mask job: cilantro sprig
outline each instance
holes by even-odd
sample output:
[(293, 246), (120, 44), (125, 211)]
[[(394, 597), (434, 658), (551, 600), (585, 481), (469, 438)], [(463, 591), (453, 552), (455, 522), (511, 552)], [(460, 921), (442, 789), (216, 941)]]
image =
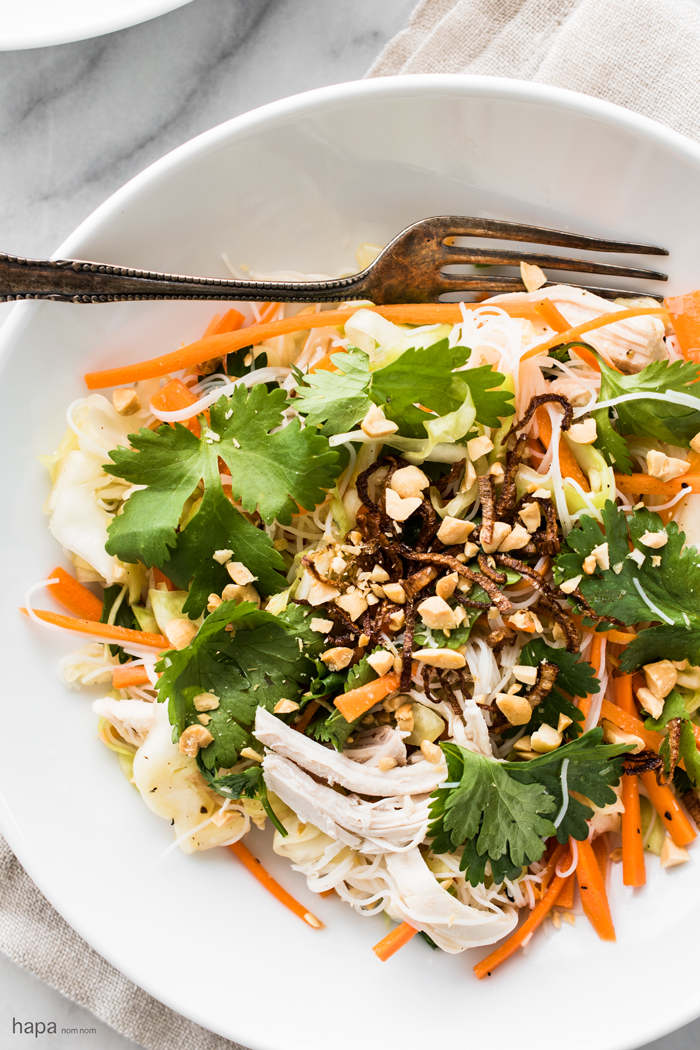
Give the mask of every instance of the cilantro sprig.
[[(592, 412), (597, 424), (598, 437), (595, 443), (607, 460), (623, 473), (632, 473), (632, 461), (623, 435), (632, 434), (686, 447), (700, 429), (700, 411), (668, 401), (638, 399), (620, 403), (616, 406), (617, 423), (614, 427), (608, 408)], [(601, 360), (601, 385), (599, 401), (609, 400), (625, 394), (646, 391), (656, 393), (681, 392), (697, 396), (697, 389), (694, 385), (700, 377), (700, 367), (692, 362), (674, 361), (654, 361), (636, 374), (624, 375), (610, 368)]]
[(200, 755), (197, 755), (197, 763), (200, 771), (211, 788), (223, 797), (235, 800), (246, 798), (259, 800), (275, 828), (285, 837), (288, 833), (284, 825), (280, 822), (270, 804), (261, 765), (251, 766), (235, 774), (216, 775), (207, 768)]
[[(202, 436), (198, 438), (182, 425), (160, 427), (156, 432), (144, 429), (130, 437), (132, 448), (115, 448), (105, 471), (143, 488), (133, 492), (109, 527), (108, 552), (126, 561), (162, 568), (178, 587), (191, 590), (183, 611), (196, 618), (203, 610), (210, 592), (220, 592), (229, 580), (225, 568), (213, 560), (212, 554), (219, 549), (233, 549), (234, 559), (243, 562), (258, 579), (257, 587), (266, 595), (285, 588), (284, 563), (267, 536), (234, 507), (221, 485), (218, 458), (222, 457), (232, 477), (232, 497), (249, 515), (256, 511), (267, 525), (275, 519), (288, 525), (298, 504), (310, 511), (325, 498), (325, 490), (333, 485), (338, 458), (321, 435), (295, 420), (280, 430), (287, 397), (281, 388), (270, 392), (261, 383), (248, 392), (242, 386), (212, 407), (210, 425), (202, 418)], [(180, 527), (184, 506), (203, 484), (202, 500), (192, 518)]]
[(442, 415), (455, 411), (464, 401), (469, 390), (476, 410), (476, 421), (488, 426), (499, 427), (502, 418), (513, 414), (512, 393), (499, 389), (505, 377), (486, 366), (454, 372), (465, 364), (471, 352), (467, 347), (450, 347), (445, 339), (427, 347), (410, 348), (390, 363), (374, 371), (370, 371), (368, 355), (355, 347), (331, 356), (331, 360), (338, 371), (332, 372), (321, 370), (306, 375), (296, 372), (298, 384), (293, 405), (310, 426), (320, 426), (325, 435), (347, 432), (364, 417), (373, 402), (381, 407), (388, 418), (397, 423), (403, 437), (425, 437), (424, 423), (432, 417), (416, 405), (416, 401), (432, 412)]
[[(589, 515), (581, 516), (580, 527), (569, 532), (563, 553), (557, 559), (555, 580), (560, 582), (583, 573), (583, 561), (594, 548), (607, 541), (610, 569), (596, 568), (592, 574), (583, 574), (579, 587), (585, 599), (596, 613), (614, 617), (628, 625), (651, 621), (662, 621), (659, 625), (641, 630), (620, 657), (622, 669), (626, 672), (657, 658), (687, 659), (700, 664), (700, 553), (694, 546), (684, 546), (685, 537), (674, 521), (665, 526), (659, 516), (647, 510), (636, 511), (628, 517), (609, 500), (602, 511), (602, 526)], [(647, 532), (665, 532), (667, 543), (658, 549), (641, 544), (641, 537)], [(652, 558), (661, 560), (657, 566)]]
[(262, 706), (271, 712), (280, 699), (297, 700), (313, 676), (315, 660), (323, 646), (323, 637), (309, 628), (310, 615), (303, 607), (292, 605), (278, 616), (255, 608), (250, 602), (225, 601), (207, 618), (190, 645), (181, 650), (168, 650), (156, 666), (161, 673), (157, 686), (159, 702), (168, 702), (169, 717), (176, 740), (188, 725), (199, 724), (193, 700), (201, 692), (212, 692), (220, 699), (219, 707), (211, 712), (207, 727), (215, 739), (199, 753), (207, 769), (234, 766), (242, 747), (254, 745), (252, 730), (257, 707)]
[[(627, 745), (602, 745), (602, 729), (597, 728), (552, 752), (527, 762), (497, 762), (451, 743), (441, 744), (448, 766), (448, 782), (458, 782), (458, 787), (437, 789), (431, 797), (431, 822), (428, 833), (434, 837), (431, 848), (436, 853), (452, 852), (464, 846), (460, 866), (470, 883), (475, 886), (484, 881), (486, 862), (490, 861), (492, 876), (497, 883), (519, 874), (523, 866), (539, 860), (544, 852), (546, 838), (556, 835), (561, 843), (570, 836), (581, 841), (588, 837), (588, 821), (594, 812), (570, 792), (577, 792), (600, 808), (616, 800), (612, 786), (617, 784), (623, 772), (621, 755), (630, 749)], [(561, 814), (563, 806), (562, 764), (568, 758), (566, 778), (569, 795), (566, 810), (556, 828), (553, 821)]]

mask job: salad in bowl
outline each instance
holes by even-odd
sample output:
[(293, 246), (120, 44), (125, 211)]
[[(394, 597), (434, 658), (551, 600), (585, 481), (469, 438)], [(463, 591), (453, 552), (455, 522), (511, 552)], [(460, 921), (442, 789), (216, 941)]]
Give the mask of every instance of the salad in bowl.
[[(607, 880), (642, 887), (652, 855), (666, 868), (689, 862), (700, 814), (700, 615), (698, 611), (700, 460), (700, 292), (660, 302), (645, 298), (610, 301), (577, 287), (544, 285), (544, 274), (528, 266), (525, 292), (497, 296), (480, 303), (321, 306), (245, 305), (214, 317), (201, 339), (156, 359), (86, 375), (89, 394), (67, 407), (68, 429), (55, 454), (44, 457), (53, 484), (45, 507), (50, 530), (72, 562), (29, 590), (24, 612), (42, 627), (75, 633), (83, 643), (61, 661), (60, 674), (70, 688), (102, 687), (92, 707), (101, 738), (149, 809), (173, 825), (173, 847), (188, 853), (228, 846), (277, 897), (311, 927), (324, 924), (268, 875), (244, 843), (251, 825), (270, 827), (275, 849), (319, 896), (334, 892), (362, 917), (383, 912), (398, 924), (373, 950), (384, 961), (416, 934), (448, 954), (499, 943), (474, 969), (479, 978), (492, 974), (545, 921), (574, 923), (583, 914), (603, 940), (616, 939)], [(35, 608), (38, 589), (46, 589), (67, 612)]]

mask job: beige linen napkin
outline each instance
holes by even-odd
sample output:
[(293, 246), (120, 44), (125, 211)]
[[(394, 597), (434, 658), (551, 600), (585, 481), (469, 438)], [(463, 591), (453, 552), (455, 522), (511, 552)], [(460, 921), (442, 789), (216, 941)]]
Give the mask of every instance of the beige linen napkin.
[[(389, 43), (367, 75), (374, 76), (414, 73), (471, 73), (527, 79), (572, 89), (620, 104), (660, 121), (693, 138), (700, 139), (700, 8), (687, 0), (421, 0), (407, 28)], [(0, 950), (108, 1024), (150, 1050), (235, 1050), (236, 1045), (193, 1024), (137, 988), (89, 947), (50, 906), (20, 866), (4, 840), (0, 839)]]
[(700, 139), (700, 7), (688, 0), (422, 0), (414, 11), (408, 27), (389, 42), (367, 75), (463, 73), (519, 78), (570, 89), (613, 102), (653, 118), (694, 139)]

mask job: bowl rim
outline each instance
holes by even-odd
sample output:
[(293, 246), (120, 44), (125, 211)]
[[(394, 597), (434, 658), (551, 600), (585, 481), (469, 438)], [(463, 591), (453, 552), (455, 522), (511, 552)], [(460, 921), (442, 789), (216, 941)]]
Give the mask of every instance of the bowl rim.
[[(95, 209), (57, 248), (51, 259), (80, 257), (80, 246), (142, 194), (150, 192), (160, 179), (233, 141), (292, 117), (299, 118), (325, 107), (351, 101), (376, 98), (452, 96), (549, 104), (563, 111), (594, 118), (635, 133), (700, 167), (700, 145), (678, 132), (650, 118), (610, 102), (558, 87), (510, 78), (463, 74), (414, 74), (350, 81), (318, 88), (268, 103), (232, 118), (200, 134), (164, 155), (124, 184)], [(105, 946), (94, 943), (80, 916), (73, 916), (72, 909), (55, 906), (50, 889), (43, 889), (44, 869), (37, 871), (21, 830), (0, 805), (0, 830), (29, 876), (68, 924), (93, 948), (136, 985), (179, 1014), (178, 1003), (152, 990), (152, 982), (134, 974), (132, 959), (125, 960)], [(623, 1042), (595, 1044), (603, 1050), (636, 1050), (640, 1037), (648, 1043), (680, 1028), (700, 1016), (700, 987), (695, 1001), (656, 1021), (645, 1015), (644, 1028)], [(0, 332), (0, 360), (1, 364), (40, 304), (36, 301), (16, 302)], [(245, 1022), (239, 1030), (245, 1046), (259, 1047), (262, 1043)], [(299, 1043), (288, 1037), (271, 1050), (299, 1050)], [(192, 1010), (187, 1017), (208, 1030), (206, 1017)]]

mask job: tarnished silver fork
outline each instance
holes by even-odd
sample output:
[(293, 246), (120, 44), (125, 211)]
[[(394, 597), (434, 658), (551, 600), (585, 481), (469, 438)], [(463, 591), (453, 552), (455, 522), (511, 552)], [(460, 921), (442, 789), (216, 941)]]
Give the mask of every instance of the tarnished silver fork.
[[(355, 275), (326, 281), (248, 281), (166, 274), (79, 260), (36, 261), (0, 254), (0, 301), (36, 299), (83, 303), (168, 299), (243, 300), (286, 302), (312, 302), (363, 299), (381, 305), (415, 302), (434, 302), (447, 293), (522, 291), (524, 287), (520, 276), (480, 273), (444, 273), (446, 267), (458, 265), (518, 266), (521, 261), (537, 264), (542, 269), (615, 276), (619, 278), (665, 281), (668, 275), (656, 271), (509, 248), (460, 247), (448, 242), (462, 237), (487, 238), (592, 251), (653, 255), (669, 255), (662, 247), (596, 238), (499, 220), (454, 216), (437, 216), (412, 224), (389, 243), (370, 266)], [(640, 294), (640, 290), (582, 286), (608, 297)]]

